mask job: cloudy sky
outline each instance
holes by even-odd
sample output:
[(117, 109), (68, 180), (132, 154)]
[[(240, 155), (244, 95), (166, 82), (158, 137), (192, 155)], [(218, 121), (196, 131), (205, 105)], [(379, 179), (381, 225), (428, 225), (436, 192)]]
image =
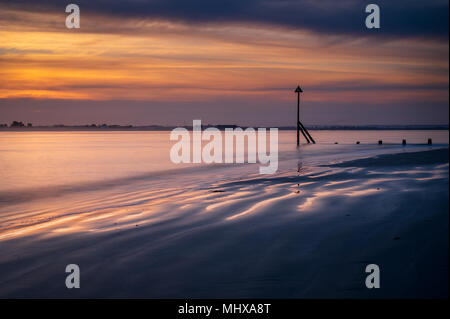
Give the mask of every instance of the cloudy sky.
[[(381, 29), (365, 28), (365, 6), (371, 2), (356, 0), (213, 0), (168, 0), (94, 1), (90, 0), (58, 1), (0, 1), (0, 124), (18, 120), (38, 124), (78, 124), (97, 123), (142, 125), (149, 124), (175, 125), (192, 123), (192, 119), (201, 119), (204, 123), (272, 126), (295, 125), (296, 97), (293, 91), (298, 83), (304, 89), (301, 115), (305, 124), (339, 125), (388, 124), (448, 124), (449, 82), (448, 1), (376, 0), (381, 9)], [(67, 29), (65, 7), (70, 3), (78, 4), (81, 11), (81, 29)]]

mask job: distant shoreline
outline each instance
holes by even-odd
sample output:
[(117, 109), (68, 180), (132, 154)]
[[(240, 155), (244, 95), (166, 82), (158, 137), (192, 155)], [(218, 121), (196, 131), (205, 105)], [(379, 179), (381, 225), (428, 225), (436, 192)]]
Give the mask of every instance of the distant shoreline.
[[(156, 125), (144, 126), (139, 126), (101, 125), (97, 126), (87, 125), (80, 126), (60, 125), (53, 125), (55, 126), (9, 127), (0, 127), (0, 132), (8, 132), (12, 131), (17, 132), (46, 131), (96, 131), (170, 131), (177, 127), (184, 127), (189, 130), (192, 130), (192, 126), (160, 126)], [(449, 130), (449, 125), (391, 125), (357, 126), (313, 126), (306, 126), (310, 130), (379, 130), (381, 131), (386, 130)], [(235, 128), (239, 126), (235, 125), (204, 125), (202, 128), (215, 127), (223, 131), (226, 128)], [(296, 127), (290, 126), (277, 127), (280, 130), (296, 130)], [(247, 127), (241, 126), (244, 130)]]

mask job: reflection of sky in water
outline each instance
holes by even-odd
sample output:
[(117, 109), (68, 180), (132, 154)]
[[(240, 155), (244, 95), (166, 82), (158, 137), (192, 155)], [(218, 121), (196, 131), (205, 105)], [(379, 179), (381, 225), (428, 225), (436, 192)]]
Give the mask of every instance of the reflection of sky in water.
[[(159, 222), (175, 220), (181, 225), (188, 224), (195, 220), (199, 221), (219, 223), (236, 221), (261, 214), (275, 213), (277, 218), (286, 213), (301, 213), (326, 211), (330, 200), (341, 202), (345, 200), (358, 201), (370, 196), (381, 196), (381, 201), (384, 192), (396, 191), (408, 191), (420, 189), (421, 183), (448, 177), (447, 165), (440, 165), (436, 168), (390, 170), (370, 171), (361, 169), (320, 167), (307, 169), (299, 177), (297, 172), (286, 172), (270, 178), (260, 176), (229, 182), (217, 182), (210, 188), (199, 185), (183, 189), (149, 190), (144, 187), (135, 191), (121, 192), (121, 188), (115, 191), (99, 192), (80, 194), (85, 196), (84, 200), (74, 201), (69, 205), (67, 196), (52, 201), (40, 200), (9, 207), (10, 213), (6, 215), (7, 209), (2, 215), (0, 239), (14, 238), (20, 236), (37, 234), (45, 237), (72, 233), (105, 232), (141, 227)], [(351, 172), (353, 178), (343, 178), (342, 173)], [(43, 204), (45, 209), (35, 209)], [(102, 201), (98, 196), (105, 196)]]
[[(292, 149), (290, 139), (293, 132), (280, 132), (280, 171), (274, 175), (258, 175), (255, 166), (239, 165), (208, 167), (173, 175), (167, 174), (156, 175), (110, 183), (110, 179), (169, 168), (167, 134), (158, 132), (118, 133), (4, 133), (0, 134), (0, 157), (4, 166), (1, 172), (0, 203), (0, 239), (4, 239), (27, 235), (51, 236), (80, 232), (105, 232), (142, 227), (164, 221), (173, 221), (185, 226), (195, 221), (202, 221), (206, 224), (238, 222), (242, 219), (269, 213), (282, 214), (317, 211), (333, 199), (360, 200), (370, 196), (381, 196), (390, 189), (408, 191), (420, 188), (423, 183), (448, 177), (448, 164), (431, 167), (384, 168), (341, 168), (319, 167), (314, 165), (392, 152), (427, 150), (429, 146), (412, 146), (344, 145), (324, 144), (303, 146), (299, 153)], [(39, 196), (32, 197), (33, 193), (18, 191), (38, 186), (36, 191)], [(95, 187), (86, 188), (81, 182), (96, 181)], [(329, 139), (351, 133), (333, 132)], [(368, 136), (383, 134), (378, 131), (371, 131)], [(326, 132), (316, 132), (324, 140)], [(448, 132), (440, 132), (448, 137)], [(64, 185), (55, 188), (51, 185)]]
[[(0, 161), (2, 165), (0, 191), (46, 187), (53, 185), (70, 185), (89, 182), (99, 182), (186, 167), (198, 167), (203, 164), (186, 164), (176, 165), (170, 162), (169, 155), (170, 148), (174, 143), (169, 140), (169, 132), (0, 132)], [(418, 147), (411, 145), (403, 148), (398, 145), (404, 137), (411, 143), (425, 143), (428, 137), (433, 138), (434, 143), (448, 143), (448, 131), (313, 131), (318, 144), (301, 147), (300, 154), (305, 164), (311, 163), (315, 164), (354, 158), (356, 156), (370, 156), (374, 154), (402, 150), (413, 151)], [(295, 131), (279, 131), (279, 153), (280, 169), (291, 169), (292, 163), (282, 164), (289, 159), (297, 159), (299, 155), (295, 148)], [(385, 143), (397, 143), (397, 145), (362, 145), (365, 143), (375, 144), (379, 139), (383, 139)], [(259, 162), (253, 172), (258, 173)], [(361, 145), (354, 145), (356, 140), (361, 141)], [(334, 141), (339, 141), (339, 145), (333, 145)]]

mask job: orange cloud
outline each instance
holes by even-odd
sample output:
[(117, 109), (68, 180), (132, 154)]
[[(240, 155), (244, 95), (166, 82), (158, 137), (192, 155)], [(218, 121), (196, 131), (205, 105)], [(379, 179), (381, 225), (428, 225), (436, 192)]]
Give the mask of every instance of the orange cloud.
[[(69, 30), (58, 26), (58, 17), (48, 15), (27, 13), (30, 21), (47, 18), (46, 27), (41, 30), (29, 23), (20, 30), (16, 25), (9, 25), (0, 31), (0, 78), (7, 79), (0, 82), (0, 98), (75, 99), (104, 100), (116, 99), (169, 101), (178, 100), (190, 101), (211, 100), (233, 96), (245, 99), (265, 99), (282, 100), (287, 98), (285, 92), (300, 82), (306, 88), (310, 88), (307, 97), (310, 101), (374, 101), (421, 100), (448, 101), (448, 90), (442, 88), (448, 85), (448, 44), (405, 39), (400, 42), (373, 42), (367, 39), (351, 39), (344, 37), (319, 35), (308, 32), (261, 26), (235, 25), (205, 25), (193, 27), (166, 21), (130, 20), (121, 21), (97, 17), (84, 18), (81, 30)], [(359, 83), (366, 83), (365, 88), (357, 88)], [(100, 25), (96, 33), (94, 22)], [(354, 83), (355, 87), (343, 84)]]

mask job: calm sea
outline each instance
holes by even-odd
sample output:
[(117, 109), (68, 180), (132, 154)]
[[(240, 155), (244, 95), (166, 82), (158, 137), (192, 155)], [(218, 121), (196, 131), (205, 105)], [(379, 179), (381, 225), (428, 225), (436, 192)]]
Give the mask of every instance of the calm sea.
[[(157, 172), (163, 172), (183, 168), (171, 162), (169, 156), (170, 148), (175, 142), (169, 140), (169, 132), (140, 132), (118, 131), (96, 132), (0, 132), (0, 191), (14, 191), (44, 187), (106, 181)], [(404, 138), (408, 143), (408, 150), (414, 149), (414, 144), (425, 144), (428, 138), (432, 138), (434, 144), (449, 144), (449, 131), (400, 131), (311, 131), (318, 145), (302, 145), (300, 152), (306, 158), (325, 158), (328, 153), (327, 160), (335, 160), (344, 159), (346, 154), (365, 153), (370, 154), (375, 149), (381, 153), (391, 151), (398, 148)], [(279, 131), (279, 146), (280, 162), (293, 155), (298, 156), (295, 146), (295, 131)], [(378, 147), (377, 142), (383, 139), (383, 146)], [(361, 145), (355, 146), (356, 141), (360, 141)], [(205, 164), (197, 164), (197, 168)], [(159, 178), (164, 178), (162, 174)]]

